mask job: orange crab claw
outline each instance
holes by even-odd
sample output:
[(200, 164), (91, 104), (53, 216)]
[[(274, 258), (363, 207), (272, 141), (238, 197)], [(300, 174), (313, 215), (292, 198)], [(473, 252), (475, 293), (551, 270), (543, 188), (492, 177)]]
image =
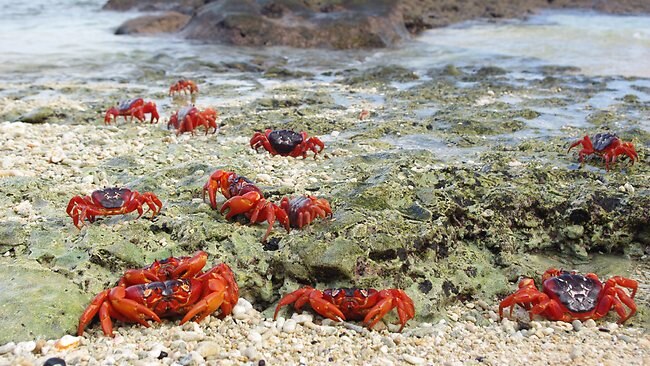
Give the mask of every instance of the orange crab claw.
[(310, 306), (318, 313), (323, 316), (335, 321), (342, 321), (347, 320), (345, 316), (337, 306), (323, 299), (323, 292), (315, 290), (310, 293), (309, 300)]
[[(295, 302), (302, 297), (305, 297), (305, 299), (308, 299), (309, 295), (312, 291), (316, 291), (315, 289), (307, 285), (306, 287), (296, 290), (288, 294), (281, 298), (276, 307), (274, 314), (274, 321), (277, 317), (278, 313), (281, 308), (285, 306)], [(293, 307), (299, 311), (303, 305), (298, 306), (297, 304)], [(301, 303), (304, 304), (304, 301)]]
[(240, 196), (236, 196), (229, 199), (224, 203), (220, 210), (221, 214), (222, 213), (227, 210), (226, 218), (229, 219), (239, 214), (242, 214), (249, 211), (259, 202), (263, 199), (259, 193), (254, 191), (252, 191)]
[(212, 279), (207, 281), (207, 286), (210, 292), (208, 295), (196, 303), (184, 316), (180, 323), (181, 325), (197, 316), (196, 321), (200, 321), (218, 309), (224, 301), (226, 290), (226, 284), (220, 280)]

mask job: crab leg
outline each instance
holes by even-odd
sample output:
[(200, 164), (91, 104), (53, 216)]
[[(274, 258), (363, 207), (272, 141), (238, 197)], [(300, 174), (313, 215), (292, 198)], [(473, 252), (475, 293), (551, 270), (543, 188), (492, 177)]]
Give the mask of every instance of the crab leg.
[[(510, 307), (510, 314), (511, 318), (514, 309), (514, 305), (519, 304), (528, 309), (530, 305), (539, 301), (540, 296), (542, 293), (535, 288), (534, 281), (531, 279), (527, 278), (521, 280), (519, 284), (519, 290), (513, 294), (510, 295), (500, 302), (499, 309), (499, 317), (503, 319), (503, 309)], [(526, 304), (527, 306), (521, 305)]]
[[(313, 288), (307, 285), (306, 287), (299, 289), (288, 294), (281, 298), (276, 307), (274, 315), (274, 319), (276, 319), (278, 313), (281, 308), (287, 305), (295, 302), (302, 297), (305, 296), (308, 298), (309, 294), (313, 291), (318, 291)], [(297, 304), (294, 304), (294, 308), (299, 311), (301, 307), (297, 307)], [(300, 305), (304, 305), (304, 301), (303, 303)]]
[(392, 297), (387, 297), (381, 299), (366, 315), (363, 321), (368, 327), (370, 329), (390, 311), (394, 306)]
[(635, 280), (619, 276), (615, 276), (608, 280), (605, 285), (607, 287), (613, 287), (617, 285), (633, 290), (630, 296), (633, 299), (635, 295), (638, 288), (638, 282)]
[(94, 297), (91, 302), (81, 315), (78, 326), (78, 330), (77, 334), (80, 336), (82, 335), (85, 328), (91, 321), (98, 312), (101, 306), (106, 300), (111, 289), (108, 289), (101, 292)]
[(397, 303), (397, 308), (398, 316), (402, 325), (400, 331), (402, 330), (408, 320), (413, 318), (415, 315), (415, 307), (413, 302), (411, 298), (402, 290), (398, 290), (395, 294), (395, 298)]
[(226, 290), (226, 286), (224, 281), (220, 279), (210, 279), (207, 284), (207, 289), (205, 292), (210, 293), (194, 305), (190, 311), (186, 313), (180, 323), (181, 325), (197, 316), (195, 320), (197, 323), (218, 309), (224, 301), (224, 297)]
[(565, 314), (559, 303), (548, 298), (547, 294), (543, 294), (539, 296), (540, 302), (531, 309), (529, 313), (530, 315), (530, 319), (532, 320), (534, 315), (539, 314), (546, 313), (546, 318), (553, 320), (558, 320), (566, 322), (570, 322), (572, 319), (571, 315)]
[(147, 205), (150, 211), (152, 211), (152, 219), (159, 213), (162, 208), (162, 203), (158, 197), (149, 192), (147, 192), (142, 195), (142, 198)]
[(207, 253), (203, 251), (198, 251), (192, 258), (186, 259), (173, 270), (172, 274), (172, 278), (182, 279), (189, 278), (193, 277), (200, 272), (207, 262)]
[(238, 286), (234, 278), (232, 270), (224, 263), (222, 263), (215, 267), (214, 267), (207, 272), (197, 278), (203, 282), (206, 277), (220, 278), (226, 282), (224, 300), (221, 306), (221, 315), (227, 315), (232, 313), (233, 306), (237, 303), (239, 298), (238, 293)]
[(229, 210), (225, 217), (229, 219), (236, 215), (244, 213), (250, 211), (254, 204), (262, 199), (261, 195), (258, 192), (252, 191), (240, 196), (235, 196), (227, 200), (223, 205), (219, 211), (223, 214), (225, 210)]
[(109, 299), (112, 306), (115, 310), (128, 319), (134, 322), (137, 322), (146, 327), (150, 325), (143, 319), (150, 318), (157, 322), (161, 321), (157, 314), (156, 314), (149, 308), (130, 299), (125, 298), (126, 292), (124, 287), (118, 286), (112, 289), (109, 294)]
[(136, 284), (140, 284), (154, 282), (159, 282), (160, 278), (153, 273), (145, 269), (128, 269), (119, 281), (117, 285), (127, 287)]
[(317, 312), (321, 315), (335, 321), (342, 321), (346, 319), (344, 315), (341, 311), (337, 306), (323, 299), (323, 293), (320, 291), (314, 289), (309, 296), (310, 306)]

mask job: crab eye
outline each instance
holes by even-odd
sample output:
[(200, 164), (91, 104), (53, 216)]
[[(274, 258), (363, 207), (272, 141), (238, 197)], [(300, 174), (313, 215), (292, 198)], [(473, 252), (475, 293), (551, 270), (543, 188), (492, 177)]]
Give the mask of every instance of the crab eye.
[(187, 284), (186, 282), (184, 283), (180, 286), (181, 290), (185, 292), (189, 292), (190, 291), (190, 287), (188, 282)]
[(363, 297), (368, 297), (368, 290), (364, 289), (359, 289), (359, 291)]
[(341, 291), (340, 289), (332, 289), (331, 291), (331, 295), (332, 297), (336, 297)]

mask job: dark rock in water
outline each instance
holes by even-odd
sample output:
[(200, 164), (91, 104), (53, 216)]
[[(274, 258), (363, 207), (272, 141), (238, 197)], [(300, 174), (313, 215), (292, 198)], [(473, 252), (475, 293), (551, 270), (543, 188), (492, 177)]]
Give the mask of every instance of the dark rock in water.
[(176, 32), (186, 25), (190, 19), (190, 16), (182, 13), (172, 11), (159, 15), (147, 15), (126, 21), (115, 32), (115, 34), (146, 34), (169, 33)]
[[(297, 47), (358, 48), (386, 47), (408, 37), (409, 33), (416, 34), (424, 30), (478, 18), (496, 19), (509, 18), (523, 18), (538, 10), (548, 8), (586, 8), (611, 13), (650, 12), (650, 2), (639, 0), (629, 0), (613, 2), (595, 2), (591, 0), (498, 0), (482, 1), (437, 0), (221, 0), (110, 0), (104, 5), (105, 10), (173, 11), (192, 16), (192, 20), (183, 33), (186, 37), (207, 41), (249, 46), (280, 45)], [(134, 31), (117, 34), (151, 33), (149, 26), (145, 32)]]
[(104, 10), (108, 10), (125, 11), (129, 10), (148, 11), (174, 11), (186, 14), (192, 14), (194, 10), (203, 5), (209, 1), (203, 0), (177, 0), (173, 1), (165, 0), (109, 0), (103, 7)]
[(185, 27), (186, 20), (178, 15), (171, 19), (169, 15), (141, 17), (125, 23), (117, 29), (117, 34), (150, 34), (160, 32), (173, 32), (182, 28), (181, 34), (187, 38), (222, 43), (251, 46), (269, 46), (278, 45), (298, 47), (319, 47), (340, 49), (386, 47), (409, 37), (397, 0), (353, 1), (298, 2), (291, 0), (264, 1), (260, 0), (227, 0), (212, 2), (187, 0), (174, 2), (151, 0), (146, 1), (124, 0), (110, 0), (103, 9), (113, 10), (171, 11), (194, 15)]
[(379, 47), (389, 46), (408, 37), (408, 33), (403, 23), (402, 15), (397, 6), (397, 2), (393, 0), (385, 0), (369, 2), (344, 1), (335, 6), (311, 7), (295, 1), (281, 0), (271, 2), (247, 0), (226, 0), (207, 4), (201, 8), (182, 32), (186, 38), (223, 42), (238, 45), (268, 46), (279, 45), (298, 47), (320, 47), (341, 49)]

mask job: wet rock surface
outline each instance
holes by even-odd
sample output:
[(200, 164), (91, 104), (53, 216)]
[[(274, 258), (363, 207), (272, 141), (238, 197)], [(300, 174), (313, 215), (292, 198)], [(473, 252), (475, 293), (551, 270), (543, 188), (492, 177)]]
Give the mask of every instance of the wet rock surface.
[[(322, 288), (349, 287), (402, 288), (416, 301), (416, 322), (438, 320), (449, 303), (481, 300), (493, 305), (515, 289), (519, 276), (539, 277), (550, 266), (596, 273), (603, 278), (647, 272), (644, 250), (648, 245), (650, 195), (648, 152), (650, 137), (644, 125), (649, 108), (646, 90), (632, 87), (626, 97), (614, 98), (606, 108), (588, 107), (593, 97), (623, 83), (645, 86), (645, 78), (587, 77), (570, 68), (532, 67), (524, 71), (540, 76), (522, 80), (523, 71), (482, 65), (432, 68), (423, 74), (401, 67), (338, 70), (327, 84), (278, 58), (268, 57), (261, 61), (254, 58), (240, 64), (184, 65), (202, 86), (196, 105), (219, 108), (221, 129), (217, 135), (178, 136), (164, 128), (166, 118), (187, 101), (168, 100), (164, 80), (154, 74), (135, 72), (126, 76), (130, 84), (49, 84), (52, 91), (66, 97), (44, 104), (64, 114), (36, 126), (6, 118), (0, 124), (2, 156), (0, 211), (0, 265), (6, 272), (3, 277), (29, 286), (29, 296), (13, 296), (2, 312), (7, 315), (32, 306), (43, 291), (51, 296), (17, 327), (14, 317), (0, 317), (0, 326), (14, 331), (0, 336), (0, 342), (75, 333), (76, 320), (95, 293), (114, 285), (125, 270), (144, 266), (159, 258), (188, 255), (199, 249), (208, 251), (210, 264), (226, 262), (233, 268), (243, 297), (251, 300), (256, 309), (269, 316), (281, 295), (307, 284)], [(333, 219), (318, 219), (305, 228), (287, 233), (277, 225), (266, 243), (260, 243), (266, 224), (248, 225), (245, 220), (229, 221), (202, 200), (202, 186), (215, 169), (232, 170), (255, 181), (272, 201), (309, 193), (329, 200), (334, 211)], [(140, 192), (153, 191), (163, 202), (163, 211), (153, 221), (135, 214), (104, 217), (78, 231), (64, 211), (70, 198), (107, 186), (123, 185)], [(315, 159), (296, 159), (255, 152), (248, 144), (253, 132), (268, 128), (302, 130), (325, 141), (326, 150)], [(573, 140), (607, 129), (636, 145), (641, 159), (632, 166), (626, 158), (618, 159), (607, 173), (600, 157), (589, 157), (581, 167), (575, 151), (566, 152)], [(142, 84), (156, 91), (148, 95), (160, 105), (161, 125), (128, 123), (106, 126), (101, 122), (106, 108), (126, 95), (142, 94)], [(549, 131), (536, 123), (568, 105), (584, 111), (585, 116), (607, 111), (610, 118)], [(236, 75), (277, 81), (243, 99), (240, 87), (206, 81), (216, 67), (225, 75)], [(5, 116), (23, 115), (42, 106), (29, 98), (0, 101)], [(639, 291), (633, 325), (648, 326), (647, 292)], [(15, 84), (13, 95), (30, 95), (31, 84)], [(370, 118), (358, 119), (362, 109), (371, 110)]]
[(190, 19), (190, 16), (177, 12), (167, 12), (160, 15), (151, 15), (139, 17), (125, 22), (114, 32), (117, 34), (145, 34), (168, 33), (176, 32), (186, 25)]
[[(392, 46), (409, 38), (408, 33), (416, 34), (426, 29), (445, 26), (463, 21), (482, 18), (493, 19), (522, 18), (542, 9), (581, 8), (619, 14), (650, 12), (650, 3), (640, 0), (595, 2), (590, 0), (561, 0), (557, 1), (535, 0), (516, 1), (510, 0), (494, 0), (481, 2), (421, 0), (326, 1), (316, 0), (305, 1), (281, 0), (266, 1), (254, 0), (225, 0), (217, 1), (195, 0), (170, 1), (154, 0), (141, 1), (129, 0), (109, 0), (103, 8), (108, 10), (175, 11), (191, 16), (191, 21), (180, 31), (183, 37), (211, 42), (253, 46), (264, 46), (281, 45), (296, 47), (321, 47), (341, 49), (356, 48), (378, 48)], [(145, 16), (138, 20), (127, 22), (118, 29), (119, 34), (169, 32), (179, 29), (168, 25), (170, 19), (166, 16), (164, 24), (159, 17)], [(183, 23), (176, 20), (175, 25)]]

